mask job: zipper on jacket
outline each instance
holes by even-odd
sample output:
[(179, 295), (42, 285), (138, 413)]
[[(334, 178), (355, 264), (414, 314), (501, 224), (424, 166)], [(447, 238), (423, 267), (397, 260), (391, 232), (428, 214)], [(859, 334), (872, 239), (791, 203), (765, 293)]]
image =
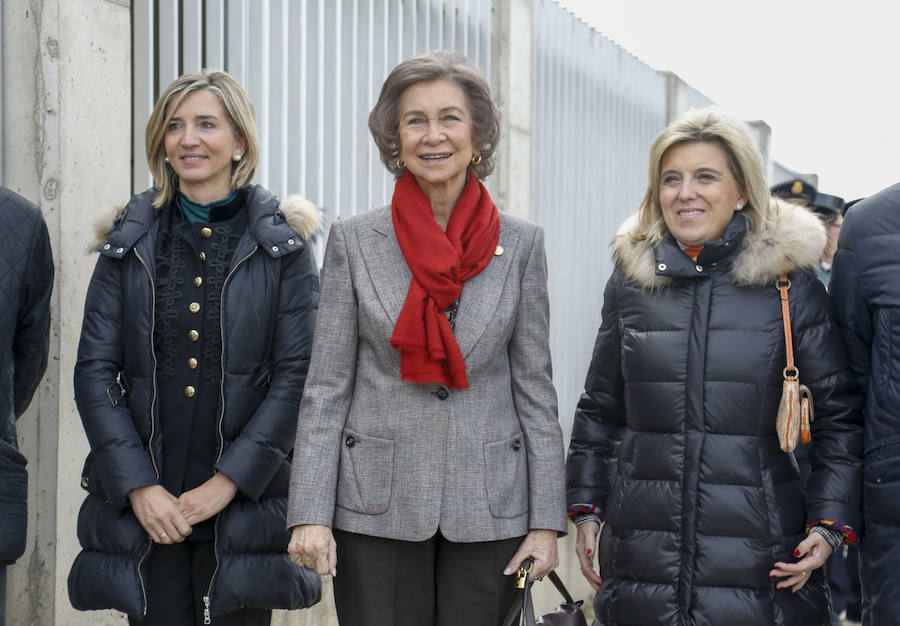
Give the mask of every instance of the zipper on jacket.
[[(257, 251), (259, 245), (254, 245), (252, 249), (234, 265), (224, 280), (220, 297), (220, 332), (221, 350), (220, 411), (217, 428), (219, 448), (215, 463), (220, 460), (224, 450), (224, 443), (223, 426), (225, 406), (225, 357), (226, 345), (224, 331), (225, 297), (228, 284), (231, 278), (239, 267)], [(216, 564), (208, 587), (207, 594), (203, 596), (204, 608), (204, 624), (211, 624), (210, 606), (211, 602), (211, 591), (219, 568), (218, 539), (219, 514), (217, 514), (214, 524), (214, 555)]]
[(202, 599), (204, 604), (204, 624), (208, 625), (211, 624), (210, 607), (210, 599), (208, 595), (204, 595)]
[(148, 266), (138, 252), (134, 247), (134, 253), (147, 272), (151, 287), (151, 308), (150, 351), (153, 361), (152, 382), (153, 386), (153, 390), (151, 398), (151, 411), (150, 415), (151, 421), (151, 430), (148, 442), (148, 448), (152, 464), (158, 479), (160, 473), (154, 453), (153, 448), (153, 440), (155, 436), (155, 408), (157, 396), (157, 370), (158, 364), (154, 348), (155, 336), (155, 307), (156, 303), (155, 284), (152, 274)]
[(145, 586), (142, 574), (141, 573), (141, 566), (149, 554), (152, 549), (153, 542), (148, 540), (147, 548), (139, 560), (137, 571), (143, 599), (142, 612), (141, 618), (143, 619), (147, 613), (148, 605)]
[[(154, 470), (159, 479), (160, 473), (153, 449), (153, 441), (155, 434), (155, 408), (157, 393), (157, 384), (156, 380), (158, 364), (154, 348), (155, 326), (155, 307), (156, 303), (155, 284), (152, 274), (147, 264), (140, 255), (135, 247), (133, 248), (135, 255), (146, 270), (151, 287), (151, 317), (150, 350), (153, 360), (153, 368), (152, 377), (153, 391), (151, 399), (151, 411), (150, 415), (151, 423), (151, 430), (148, 442), (148, 450)], [(138, 576), (143, 597), (143, 613), (142, 617), (146, 615), (148, 603), (145, 585), (141, 571), (141, 566), (152, 549), (153, 542), (148, 540), (148, 547), (138, 564)]]

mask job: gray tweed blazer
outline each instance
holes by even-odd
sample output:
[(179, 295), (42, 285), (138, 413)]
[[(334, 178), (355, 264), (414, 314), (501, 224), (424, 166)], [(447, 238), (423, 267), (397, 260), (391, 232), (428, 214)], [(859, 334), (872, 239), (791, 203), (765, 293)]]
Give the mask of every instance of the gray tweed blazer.
[(461, 390), (400, 380), (400, 354), (388, 344), (412, 278), (394, 232), (389, 206), (333, 223), (328, 241), (322, 273), (321, 294), (310, 367), (302, 400), (292, 466), (287, 525), (320, 524), (355, 533), (411, 541), (426, 540), (439, 530), (449, 540), (459, 542), (490, 541), (520, 536), (535, 528), (565, 531), (564, 458), (548, 341), (549, 313), (546, 264), (541, 227), (501, 213), (500, 250), (481, 273), (464, 284), (454, 331), (466, 363), (470, 388)]

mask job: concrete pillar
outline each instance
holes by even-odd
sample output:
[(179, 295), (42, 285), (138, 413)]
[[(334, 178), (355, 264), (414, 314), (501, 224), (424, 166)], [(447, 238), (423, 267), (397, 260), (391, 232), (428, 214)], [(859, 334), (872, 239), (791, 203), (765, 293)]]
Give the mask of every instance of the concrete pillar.
[(496, 153), (496, 168), (490, 179), (492, 196), (500, 209), (514, 215), (529, 217), (532, 213), (532, 188), (530, 183), (532, 172), (532, 68), (533, 12), (532, 0), (494, 0), (492, 12), (492, 38), (491, 61), (492, 94), (502, 113), (500, 145)]
[(9, 572), (7, 620), (17, 625), (123, 624), (122, 618), (111, 613), (78, 613), (69, 606), (66, 585), (67, 574), (78, 548), (75, 529), (78, 509), (84, 496), (78, 481), (88, 447), (73, 400), (72, 379), (85, 291), (96, 257), (87, 253), (92, 213), (100, 206), (126, 201), (130, 190), (130, 3), (126, 0), (23, 0), (3, 3), (3, 181), (8, 186), (40, 205), (48, 224), (57, 268), (52, 314), (50, 366), (31, 407), (19, 423), (20, 446), (29, 459), (29, 537), (26, 553)]

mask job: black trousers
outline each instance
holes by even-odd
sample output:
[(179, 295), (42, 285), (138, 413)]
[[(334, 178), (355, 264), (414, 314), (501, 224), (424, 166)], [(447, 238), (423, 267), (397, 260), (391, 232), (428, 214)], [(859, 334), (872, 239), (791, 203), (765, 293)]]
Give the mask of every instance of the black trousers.
[(488, 542), (458, 543), (448, 541), (439, 533), (427, 541), (413, 542), (386, 539), (334, 530), (338, 559), (334, 590), (339, 623), (346, 626), (500, 626), (515, 597), (514, 576), (503, 576), (503, 570), (520, 545), (523, 537)]
[[(204, 624), (204, 607), (203, 598), (207, 593), (216, 562), (212, 541), (187, 541), (180, 543), (165, 545), (154, 545), (145, 563), (144, 580), (148, 602), (148, 610), (143, 620), (128, 619), (131, 626), (193, 626)], [(248, 608), (212, 618), (213, 626), (269, 626), (272, 611), (253, 608)]]

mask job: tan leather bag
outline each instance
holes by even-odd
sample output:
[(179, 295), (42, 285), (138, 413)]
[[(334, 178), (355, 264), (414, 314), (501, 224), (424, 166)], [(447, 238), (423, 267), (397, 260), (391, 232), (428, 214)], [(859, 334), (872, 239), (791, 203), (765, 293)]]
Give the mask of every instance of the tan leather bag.
[(786, 274), (782, 274), (776, 284), (781, 296), (782, 312), (786, 349), (786, 366), (783, 372), (784, 379), (782, 396), (778, 409), (776, 421), (776, 428), (781, 449), (788, 454), (794, 450), (799, 440), (808, 443), (811, 439), (810, 423), (814, 418), (814, 408), (810, 390), (799, 382), (799, 369), (795, 367), (793, 351), (788, 295), (791, 284)]

